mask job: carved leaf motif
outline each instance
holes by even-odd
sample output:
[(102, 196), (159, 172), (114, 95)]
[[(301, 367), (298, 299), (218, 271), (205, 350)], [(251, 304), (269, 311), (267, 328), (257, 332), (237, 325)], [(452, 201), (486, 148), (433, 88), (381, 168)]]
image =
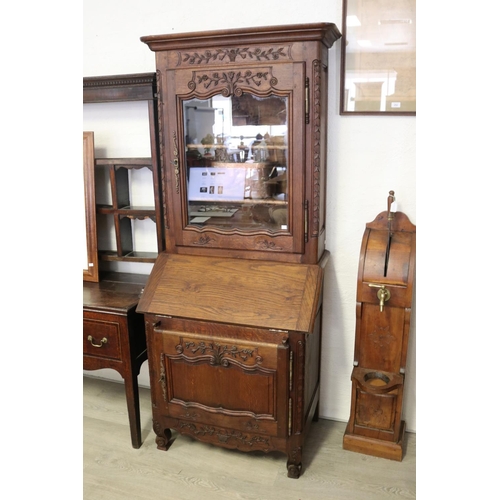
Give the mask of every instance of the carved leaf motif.
[(266, 81), (272, 88), (278, 83), (277, 79), (271, 76), (270, 69), (266, 70), (260, 70), (256, 71), (248, 70), (244, 72), (240, 71), (230, 71), (206, 73), (201, 74), (193, 73), (193, 77), (188, 83), (188, 89), (194, 91), (199, 84), (206, 90), (220, 86), (225, 86), (221, 91), (223, 96), (227, 97), (232, 95), (241, 96), (243, 92), (239, 85), (246, 84), (247, 86), (260, 87)]
[(211, 243), (212, 241), (216, 241), (214, 239), (208, 236), (201, 236), (197, 241), (193, 242), (193, 244), (198, 245), (205, 245)]
[(257, 48), (253, 49), (247, 48), (239, 48), (223, 49), (207, 50), (204, 52), (188, 52), (184, 53), (182, 62), (192, 65), (205, 64), (216, 61), (223, 61), (227, 59), (231, 62), (235, 62), (237, 58), (246, 59), (247, 57), (259, 61), (265, 60), (268, 61), (277, 60), (283, 57), (287, 57), (284, 47), (279, 48), (269, 48), (265, 49)]
[[(239, 359), (245, 362), (250, 358), (253, 358), (257, 350), (246, 348), (240, 349), (234, 345), (232, 346), (222, 345), (218, 343), (206, 343), (202, 341), (197, 344), (194, 342), (186, 341), (184, 347), (194, 354), (199, 352), (204, 355), (208, 352), (212, 354), (210, 364), (217, 366), (229, 366), (228, 358)], [(255, 359), (255, 364), (260, 364), (262, 361), (262, 357), (256, 354)]]
[(252, 446), (255, 444), (263, 444), (267, 446), (269, 445), (269, 438), (255, 435), (254, 436), (248, 435), (238, 431), (232, 431), (220, 429), (220, 430), (205, 425), (199, 426), (189, 423), (180, 422), (179, 427), (181, 429), (187, 430), (195, 436), (202, 437), (206, 435), (211, 436), (216, 436), (220, 442), (225, 443), (229, 442), (231, 440), (235, 440), (247, 446)]
[(259, 247), (266, 250), (282, 250), (283, 248), (277, 245), (273, 242), (267, 241), (269, 240), (263, 240), (265, 241), (260, 241), (258, 244)]

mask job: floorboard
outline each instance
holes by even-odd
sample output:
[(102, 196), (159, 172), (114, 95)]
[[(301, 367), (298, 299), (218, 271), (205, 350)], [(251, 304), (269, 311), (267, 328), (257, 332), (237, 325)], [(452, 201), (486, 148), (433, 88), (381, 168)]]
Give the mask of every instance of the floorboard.
[(140, 387), (140, 402), (143, 445), (135, 450), (131, 445), (123, 384), (85, 376), (83, 381), (83, 500), (149, 500), (153, 499), (188, 500), (236, 499), (241, 500), (395, 500), (416, 498), (416, 434), (407, 433), (403, 462), (398, 462), (342, 450), (342, 439), (346, 423), (322, 419), (312, 424), (303, 455), (303, 472), (298, 480), (287, 478), (286, 456), (280, 453), (242, 452), (224, 449), (198, 442), (189, 437), (175, 435), (175, 440), (167, 452), (157, 450), (151, 421), (152, 415), (148, 389)]

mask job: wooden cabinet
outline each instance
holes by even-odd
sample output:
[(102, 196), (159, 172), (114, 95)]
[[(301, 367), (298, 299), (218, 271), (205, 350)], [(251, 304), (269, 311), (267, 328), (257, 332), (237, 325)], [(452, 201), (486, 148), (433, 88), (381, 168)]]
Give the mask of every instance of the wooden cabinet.
[[(162, 200), (160, 188), (159, 152), (156, 95), (156, 75), (152, 73), (119, 75), (83, 78), (83, 103), (113, 103), (129, 101), (146, 101), (148, 105), (149, 129), (151, 156), (146, 158), (95, 158), (95, 167), (105, 171), (101, 177), (109, 186), (109, 203), (97, 202), (98, 227), (111, 227), (113, 235), (112, 242), (99, 241), (99, 260), (107, 261), (154, 262), (157, 256), (164, 248), (162, 213)], [(151, 198), (152, 202), (150, 206), (134, 206), (131, 202), (131, 171), (143, 169), (151, 171)], [(138, 226), (148, 220), (155, 224), (157, 252), (145, 252), (137, 251), (134, 235)]]
[(173, 430), (216, 445), (243, 450), (280, 451), (288, 455), (288, 476), (299, 477), (302, 465), (301, 458), (307, 427), (318, 414), (323, 273), (329, 253), (325, 250), (326, 109), (328, 50), (340, 35), (334, 24), (316, 24), (149, 36), (141, 38), (156, 53), (160, 137), (163, 186), (168, 202), (164, 206), (166, 252), (159, 255), (137, 309), (145, 314), (152, 388), (154, 428), (159, 449), (167, 449)]
[(313, 417), (317, 416), (319, 395), (319, 358), (321, 339), (322, 290), (324, 268), (328, 255), (327, 251), (319, 264), (301, 264), (218, 257), (191, 256), (162, 253), (155, 264), (138, 307), (145, 314), (153, 407), (153, 427), (157, 435), (158, 448), (167, 450), (172, 429), (210, 443), (242, 450), (280, 451), (287, 454), (289, 477), (298, 477), (302, 466), (301, 458), (306, 432)]
[(162, 160), (169, 203), (165, 205), (165, 228), (167, 251), (197, 255), (202, 247), (205, 254), (310, 263), (317, 262), (325, 249), (326, 117), (328, 49), (340, 35), (334, 24), (322, 24), (231, 30), (212, 32), (148, 36), (141, 39), (156, 53), (157, 79), (159, 99), (160, 140), (163, 150)]

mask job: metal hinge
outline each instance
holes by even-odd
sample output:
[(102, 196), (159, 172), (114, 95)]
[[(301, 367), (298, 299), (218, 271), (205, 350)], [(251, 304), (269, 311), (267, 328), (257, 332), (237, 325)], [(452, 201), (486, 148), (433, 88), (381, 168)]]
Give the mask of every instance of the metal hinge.
[(305, 123), (308, 124), (310, 120), (309, 115), (309, 105), (310, 107), (309, 98), (309, 79), (310, 78), (306, 77), (305, 82)]
[(309, 205), (308, 200), (305, 200), (304, 205), (304, 237), (306, 244), (308, 241), (308, 211)]

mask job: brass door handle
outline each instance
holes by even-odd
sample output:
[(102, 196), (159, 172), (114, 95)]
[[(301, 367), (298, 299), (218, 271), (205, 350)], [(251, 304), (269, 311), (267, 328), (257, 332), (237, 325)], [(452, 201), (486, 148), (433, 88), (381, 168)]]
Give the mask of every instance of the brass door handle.
[(369, 283), (369, 287), (378, 288), (377, 296), (379, 300), (380, 310), (380, 312), (382, 312), (384, 307), (385, 302), (389, 300), (391, 296), (390, 292), (389, 290), (385, 288), (385, 285)]
[(103, 345), (107, 343), (107, 338), (105, 337), (103, 337), (99, 344), (96, 344), (92, 341), (94, 340), (92, 336), (90, 334), (87, 338), (90, 342), (93, 347), (99, 348), (103, 346)]

